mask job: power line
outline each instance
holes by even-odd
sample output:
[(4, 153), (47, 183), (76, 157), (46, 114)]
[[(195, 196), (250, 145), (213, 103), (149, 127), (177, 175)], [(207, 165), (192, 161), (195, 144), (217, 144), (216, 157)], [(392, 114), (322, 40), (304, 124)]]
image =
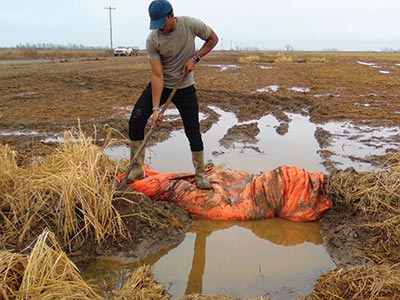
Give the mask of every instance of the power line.
[(111, 6), (103, 8), (109, 10), (109, 15), (110, 31), (110, 47), (112, 51), (113, 48), (112, 33), (112, 16), (111, 11), (116, 8), (111, 7)]

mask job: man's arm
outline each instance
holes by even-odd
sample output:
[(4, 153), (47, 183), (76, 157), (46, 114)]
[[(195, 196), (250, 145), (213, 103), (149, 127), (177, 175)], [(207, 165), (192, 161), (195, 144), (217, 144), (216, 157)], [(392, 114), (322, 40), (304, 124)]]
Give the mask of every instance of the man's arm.
[(209, 36), (205, 41), (203, 45), (200, 50), (191, 57), (186, 63), (184, 67), (184, 72), (186, 77), (190, 72), (192, 72), (193, 71), (195, 66), (196, 62), (195, 62), (198, 55), (198, 60), (208, 54), (217, 44), (219, 40), (217, 35), (212, 29), (211, 32)]
[(164, 87), (164, 83), (163, 68), (162, 63), (160, 59), (154, 59), (150, 60), (152, 74), (151, 75), (152, 98), (153, 111), (152, 120), (152, 126), (154, 126), (158, 119), (159, 118), (160, 104), (161, 95)]
[(219, 40), (217, 35), (216, 34), (212, 29), (210, 35), (207, 39), (201, 48), (197, 53), (197, 55), (201, 58), (208, 54), (217, 44)]

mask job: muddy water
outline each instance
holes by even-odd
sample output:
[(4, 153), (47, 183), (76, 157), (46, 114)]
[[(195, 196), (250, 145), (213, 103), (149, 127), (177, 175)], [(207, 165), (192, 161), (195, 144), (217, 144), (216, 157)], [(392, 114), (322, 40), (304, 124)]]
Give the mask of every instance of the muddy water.
[(314, 282), (323, 273), (335, 267), (322, 245), (319, 223), (297, 223), (279, 219), (268, 220), (241, 222), (227, 222), (204, 220), (198, 220), (180, 245), (165, 254), (156, 255), (145, 262), (153, 265), (155, 276), (160, 282), (170, 283), (169, 292), (175, 296), (193, 293), (200, 293), (213, 294), (223, 293), (242, 298), (255, 297), (268, 295), (274, 299), (295, 299), (312, 291)]
[[(318, 144), (314, 137), (316, 126), (309, 122), (308, 118), (295, 114), (290, 114), (291, 120), (288, 133), (284, 135), (276, 134), (276, 128), (280, 123), (272, 116), (266, 116), (258, 120), (247, 122), (241, 124), (257, 122), (260, 132), (256, 137), (257, 141), (255, 144), (243, 142), (234, 143), (227, 148), (220, 145), (220, 140), (226, 135), (229, 128), (239, 124), (234, 113), (226, 112), (216, 107), (211, 108), (220, 115), (219, 121), (213, 125), (211, 129), (203, 135), (203, 139), (205, 147), (205, 161), (210, 160), (216, 165), (223, 165), (227, 168), (255, 173), (264, 172), (283, 165), (293, 165), (305, 168), (310, 171), (324, 172), (325, 168), (321, 164), (321, 159), (318, 154)], [(190, 149), (183, 130), (173, 131), (171, 139), (157, 145), (146, 149), (146, 163), (156, 170), (163, 172), (193, 172)], [(119, 159), (128, 157), (130, 150), (126, 147), (117, 147), (106, 151), (112, 159)], [(170, 115), (177, 115), (177, 110), (168, 110)]]
[[(251, 297), (268, 296), (274, 299), (295, 299), (312, 291), (314, 283), (321, 274), (335, 267), (322, 244), (322, 238), (320, 234), (320, 222), (302, 223), (292, 222), (277, 218), (257, 221), (244, 222), (197, 220), (182, 243), (160, 252), (142, 262), (153, 266), (155, 277), (160, 283), (164, 284), (173, 298), (192, 293), (218, 294), (223, 293), (245, 299)], [(87, 262), (81, 269), (85, 277), (101, 287), (108, 289), (120, 289), (138, 263), (130, 263), (119, 261), (102, 259)]]
[[(226, 134), (228, 129), (238, 124), (238, 121), (234, 113), (226, 112), (215, 107), (211, 107), (221, 116), (219, 120), (203, 137), (205, 148), (205, 160), (211, 159), (216, 166), (221, 164), (231, 169), (246, 171), (252, 173), (257, 173), (266, 171), (288, 163), (316, 171), (323, 171), (324, 169), (320, 162), (321, 160), (317, 154), (318, 146), (313, 134), (315, 127), (308, 119), (299, 115), (295, 115), (288, 133), (284, 136), (277, 134), (275, 129), (279, 124), (277, 120), (271, 116), (266, 116), (261, 119), (239, 124), (258, 122), (260, 133), (256, 136), (257, 144), (242, 142), (233, 143), (229, 148), (220, 145), (220, 141)], [(174, 137), (167, 141), (150, 149), (149, 157), (152, 168), (157, 168), (164, 172), (171, 172), (171, 166), (177, 171), (182, 171), (193, 172), (193, 168), (190, 157), (190, 152), (187, 140), (182, 131), (174, 132)], [(166, 155), (173, 161), (166, 164)], [(175, 155), (177, 150), (179, 150), (179, 155)]]
[[(333, 153), (329, 159), (336, 168), (341, 169), (352, 167), (359, 171), (374, 170), (378, 168), (373, 159), (369, 161), (364, 158), (382, 155), (400, 146), (398, 128), (392, 127), (380, 127), (356, 126), (349, 122), (344, 123), (330, 122), (323, 124), (313, 124), (307, 117), (297, 114), (288, 114), (290, 120), (287, 133), (278, 134), (277, 129), (280, 124), (273, 116), (267, 115), (258, 120), (239, 123), (234, 113), (224, 111), (216, 107), (210, 107), (220, 115), (219, 120), (203, 136), (205, 148), (205, 160), (210, 160), (216, 165), (223, 165), (228, 168), (253, 173), (265, 172), (283, 165), (292, 165), (303, 168), (311, 172), (328, 172), (323, 164), (323, 159), (320, 155), (320, 148), (314, 136), (317, 127), (323, 129), (332, 135), (331, 144), (324, 149)], [(193, 172), (189, 146), (183, 130), (173, 131), (169, 140), (146, 149), (146, 163), (156, 170), (163, 172)], [(228, 129), (236, 125), (250, 124), (256, 123), (260, 131), (255, 137), (255, 142), (249, 141), (245, 142), (239, 141), (223, 146), (220, 141), (226, 136)], [(113, 159), (120, 159), (129, 157), (129, 149), (123, 145), (105, 151)], [(175, 109), (168, 109), (167, 113), (169, 118), (180, 117)]]
[[(277, 219), (243, 222), (221, 222), (202, 220), (197, 221), (182, 243), (159, 253), (143, 262), (152, 265), (156, 279), (167, 286), (170, 293), (176, 297), (189, 293), (204, 293), (211, 294), (224, 293), (242, 298), (263, 296), (268, 296), (274, 299), (295, 299), (310, 292), (317, 278), (323, 273), (335, 267), (322, 244), (319, 222), (298, 223)], [(381, 140), (389, 139), (397, 130), (389, 128), (361, 128), (346, 124), (331, 123), (314, 125), (307, 117), (289, 113), (290, 121), (287, 133), (281, 135), (277, 133), (278, 121), (272, 116), (265, 116), (258, 120), (246, 122), (251, 123), (256, 122), (260, 131), (246, 142), (233, 139), (232, 143), (222, 146), (220, 142), (227, 133), (228, 129), (239, 124), (235, 114), (211, 106), (220, 116), (219, 121), (203, 135), (206, 159), (211, 159), (216, 166), (222, 164), (228, 168), (255, 173), (267, 171), (282, 165), (293, 165), (317, 172), (326, 172), (319, 154), (319, 146), (314, 136), (317, 126), (321, 127), (333, 135), (333, 143), (326, 149), (333, 152), (334, 163), (340, 168), (352, 166), (359, 170), (374, 169), (373, 165), (348, 159), (354, 156), (378, 155), (387, 150), (386, 146), (397, 146)], [(163, 172), (192, 172), (193, 168), (188, 143), (182, 131), (175, 131), (169, 140), (146, 150), (146, 163), (156, 170)], [(120, 287), (135, 265), (107, 263), (109, 270), (103, 273), (112, 278)], [(106, 150), (111, 158), (119, 159), (128, 157), (129, 153), (125, 146)], [(174, 109), (168, 111), (169, 117), (178, 116)], [(99, 266), (94, 269), (99, 276)], [(107, 285), (107, 280), (103, 280), (103, 285)]]

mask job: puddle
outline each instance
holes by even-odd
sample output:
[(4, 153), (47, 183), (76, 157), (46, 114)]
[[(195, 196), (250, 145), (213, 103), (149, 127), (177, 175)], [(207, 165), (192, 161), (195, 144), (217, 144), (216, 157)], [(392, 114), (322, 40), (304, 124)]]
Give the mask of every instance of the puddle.
[(202, 64), (203, 67), (215, 67), (220, 68), (220, 71), (225, 71), (229, 69), (235, 69), (239, 67), (237, 65), (233, 65), (217, 64)]
[[(319, 223), (298, 223), (277, 219), (243, 222), (220, 222), (205, 220), (197, 221), (191, 231), (186, 235), (186, 239), (177, 247), (158, 259), (152, 266), (156, 277), (161, 282), (172, 282), (169, 292), (175, 296), (192, 293), (218, 294), (222, 293), (242, 298), (258, 297), (267, 294), (274, 299), (295, 299), (312, 291), (314, 283), (322, 273), (335, 268), (323, 246)], [(170, 272), (170, 265), (175, 265), (182, 272)]]
[(30, 136), (39, 135), (40, 133), (40, 132), (33, 130), (22, 130), (18, 131), (4, 130), (0, 130), (0, 136)]
[[(353, 167), (358, 171), (379, 169), (374, 162), (361, 162), (367, 157), (382, 155), (399, 147), (399, 138), (393, 138), (399, 135), (397, 128), (354, 126), (351, 122), (340, 123), (332, 122), (316, 125), (310, 122), (308, 118), (298, 114), (288, 114), (290, 121), (287, 134), (279, 135), (276, 130), (279, 124), (275, 117), (268, 115), (256, 120), (240, 123), (234, 113), (224, 111), (216, 107), (209, 107), (220, 115), (219, 121), (214, 124), (203, 136), (205, 148), (205, 161), (210, 160), (216, 165), (221, 165), (231, 169), (245, 171), (251, 173), (256, 173), (268, 171), (283, 165), (292, 165), (306, 169), (312, 172), (328, 172), (323, 165), (324, 159), (319, 155), (320, 149), (314, 136), (317, 126), (331, 133), (333, 136), (331, 145), (324, 149), (334, 152), (330, 159), (337, 168), (342, 169)], [(183, 130), (173, 131), (170, 139), (162, 143), (146, 149), (145, 162), (155, 170), (162, 172), (193, 172), (190, 149)], [(234, 142), (227, 148), (221, 145), (220, 141), (232, 126), (256, 122), (260, 132), (256, 137), (256, 143), (242, 142)], [(104, 150), (111, 159), (126, 159), (129, 155), (129, 150), (127, 146), (120, 146)], [(174, 118), (176, 112), (172, 111), (170, 118)]]
[[(377, 63), (371, 62), (356, 61), (358, 64), (367, 66), (378, 69), (382, 69), (382, 66), (378, 65)], [(391, 72), (387, 70), (380, 70), (378, 71), (382, 74), (390, 74)]]
[[(209, 107), (220, 115), (219, 121), (215, 123), (209, 131), (203, 135), (203, 139), (205, 147), (205, 161), (211, 159), (215, 165), (223, 165), (228, 168), (253, 173), (265, 172), (283, 165), (294, 165), (312, 171), (325, 172), (322, 161), (318, 153), (319, 148), (314, 136), (316, 126), (306, 117), (296, 114), (288, 114), (292, 120), (289, 125), (288, 133), (284, 135), (277, 134), (276, 129), (280, 123), (271, 115), (265, 116), (258, 120), (240, 123), (234, 113), (224, 111), (216, 107)], [(150, 165), (152, 169), (162, 172), (193, 172), (190, 148), (183, 130), (172, 132), (170, 139), (152, 147), (146, 148), (145, 162)], [(249, 123), (256, 121), (261, 132), (256, 136), (257, 144), (238, 142), (234, 143), (228, 148), (221, 146), (220, 141), (232, 126)], [(111, 149), (106, 149), (105, 153), (112, 159), (126, 159), (129, 155), (129, 150), (127, 146), (118, 146)], [(254, 148), (261, 149), (257, 152)]]
[(279, 85), (269, 85), (269, 86), (262, 88), (256, 89), (256, 92), (277, 92), (279, 89)]
[(5, 95), (4, 95), (1, 97), (5, 98), (22, 97), (35, 95), (39, 94), (38, 92), (30, 91), (28, 92), (23, 92), (15, 94)]
[(332, 93), (328, 93), (324, 94), (318, 94), (312, 95), (317, 98), (322, 97), (341, 97), (341, 95), (340, 94)]
[(378, 65), (376, 63), (370, 62), (357, 61), (357, 63), (362, 65), (371, 66), (372, 67)]
[[(320, 234), (320, 222), (299, 223), (278, 219), (242, 222), (198, 220), (186, 235), (185, 241), (175, 247), (165, 250), (145, 260), (144, 263), (151, 265), (157, 281), (164, 284), (174, 299), (185, 294), (195, 293), (218, 294), (222, 293), (242, 298), (250, 298), (262, 296), (267, 296), (273, 299), (296, 299), (311, 292), (315, 282), (321, 274), (335, 267), (322, 244), (322, 238)], [(120, 289), (131, 273), (138, 265), (106, 260), (88, 261), (82, 269), (83, 274), (104, 288)]]
[[(278, 85), (269, 85), (269, 86), (262, 88), (256, 89), (256, 92), (276, 92), (279, 90), (280, 86)], [(310, 88), (303, 87), (299, 87), (293, 86), (295, 87), (289, 87), (286, 89), (295, 92), (300, 92), (305, 93), (310, 91)]]
[(291, 90), (295, 92), (301, 92), (305, 93), (310, 91), (310, 88), (302, 87), (290, 87), (292, 88), (288, 88), (288, 90)]
[(355, 126), (348, 122), (340, 123), (334, 122), (330, 122), (323, 125), (323, 128), (328, 131), (333, 135), (332, 145), (326, 148), (334, 153), (331, 159), (335, 163), (337, 168), (342, 169), (346, 168), (350, 166), (359, 171), (367, 171), (380, 169), (377, 165), (372, 162), (363, 162), (366, 158), (383, 155), (389, 152), (397, 150), (399, 147), (399, 132), (397, 127), (383, 127)]

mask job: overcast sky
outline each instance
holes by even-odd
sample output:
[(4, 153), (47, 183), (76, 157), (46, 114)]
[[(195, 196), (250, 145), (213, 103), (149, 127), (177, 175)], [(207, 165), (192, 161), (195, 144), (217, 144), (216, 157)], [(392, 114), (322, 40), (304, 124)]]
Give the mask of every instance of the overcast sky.
[[(221, 39), (216, 49), (257, 48), (264, 50), (282, 50), (289, 44), (296, 50), (315, 50), (332, 49), (356, 51), (369, 50), (379, 51), (385, 48), (400, 49), (400, 0), (216, 0), (171, 0), (176, 15), (186, 15), (200, 18), (212, 27)], [(151, 0), (3, 0), (0, 7), (0, 47), (9, 47), (27, 43), (82, 44), (86, 46), (110, 46), (109, 21), (109, 11), (105, 7), (113, 6), (112, 15), (113, 45), (130, 45), (144, 48), (149, 28), (148, 6)]]

